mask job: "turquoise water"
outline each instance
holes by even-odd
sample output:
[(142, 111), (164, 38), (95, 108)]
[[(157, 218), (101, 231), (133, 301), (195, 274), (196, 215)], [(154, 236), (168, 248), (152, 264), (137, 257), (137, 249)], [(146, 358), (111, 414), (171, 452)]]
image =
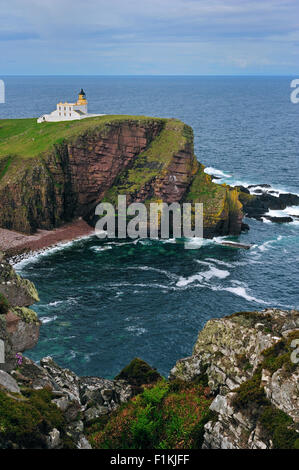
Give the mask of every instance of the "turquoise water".
[[(298, 308), (299, 221), (282, 225), (245, 220), (250, 226), (250, 231), (233, 240), (255, 244), (249, 252), (220, 246), (216, 240), (208, 241), (199, 249), (185, 250), (181, 241), (100, 241), (95, 236), (55, 248), (17, 264), (17, 270), (36, 284), (42, 301), (34, 306), (43, 323), (39, 344), (28, 355), (36, 360), (45, 355), (52, 355), (59, 364), (71, 368), (79, 374), (112, 377), (135, 356), (142, 357), (166, 375), (177, 359), (190, 354), (198, 332), (209, 318), (220, 317), (237, 311), (270, 307)], [(206, 165), (211, 173), (221, 175), (224, 181), (233, 184), (267, 183), (281, 191), (299, 192), (299, 105), (292, 104), (289, 99), (291, 77), (15, 77), (8, 77), (6, 81), (7, 103), (0, 106), (0, 117), (32, 117), (54, 109), (57, 99), (73, 99), (76, 91), (83, 87), (90, 102), (90, 112), (178, 117), (193, 127), (195, 136), (195, 148), (198, 159)], [(298, 208), (288, 208), (288, 212), (298, 213)]]

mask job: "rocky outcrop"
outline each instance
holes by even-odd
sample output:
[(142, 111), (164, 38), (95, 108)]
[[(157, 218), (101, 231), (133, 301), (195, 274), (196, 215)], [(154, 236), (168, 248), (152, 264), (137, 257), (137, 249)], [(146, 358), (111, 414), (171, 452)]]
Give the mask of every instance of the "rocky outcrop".
[[(287, 214), (285, 217), (279, 217), (267, 215), (270, 210), (283, 210), (291, 206), (295, 206), (299, 205), (299, 195), (288, 193), (281, 193), (279, 194), (275, 191), (270, 191), (271, 186), (266, 184), (264, 185), (257, 185), (257, 187), (262, 189), (256, 189), (253, 194), (246, 188), (242, 187), (237, 187), (240, 191), (239, 198), (243, 206), (244, 213), (249, 217), (261, 220), (264, 218), (278, 223), (286, 223), (293, 222), (293, 218)], [(249, 186), (250, 189), (254, 190), (255, 186)]]
[(222, 319), (210, 320), (199, 335), (191, 357), (180, 360), (172, 370), (170, 378), (191, 381), (197, 380), (205, 376), (209, 387), (216, 397), (209, 408), (216, 413), (217, 417), (205, 425), (204, 448), (261, 448), (299, 448), (299, 369), (294, 350), (299, 343), (299, 312), (274, 309), (267, 309), (261, 312), (241, 312)]
[[(204, 203), (204, 235), (209, 236), (240, 233), (243, 215), (242, 206), (237, 197), (237, 191), (226, 186), (214, 184), (209, 175), (203, 176), (203, 166), (199, 165), (194, 154), (192, 129), (180, 121), (173, 119), (135, 118), (126, 117), (107, 120), (107, 117), (91, 119), (90, 128), (86, 128), (86, 122), (82, 124), (81, 133), (76, 126), (73, 136), (70, 131), (66, 137), (58, 139), (62, 124), (57, 122), (57, 139), (48, 149), (33, 157), (14, 157), (0, 181), (0, 226), (6, 228), (29, 234), (39, 229), (51, 229), (81, 216), (91, 224), (95, 224), (94, 211), (97, 204), (103, 200), (116, 204), (118, 194), (128, 195), (128, 202), (163, 202), (167, 203), (188, 201)], [(39, 146), (39, 131), (44, 128), (38, 127), (34, 141), (37, 149)], [(0, 165), (8, 156), (0, 154)], [(23, 132), (18, 138), (21, 146)], [(4, 151), (11, 146), (9, 140)]]
[[(110, 413), (123, 403), (127, 402), (133, 395), (132, 387), (126, 382), (122, 380), (109, 380), (96, 377), (79, 377), (69, 370), (60, 367), (49, 357), (42, 359), (38, 365), (26, 357), (22, 357), (17, 369), (8, 373), (0, 371), (0, 395), (6, 393), (10, 399), (10, 410), (6, 414), (7, 432), (0, 430), (0, 448), (45, 448), (52, 449), (69, 448), (90, 449), (90, 445), (84, 434), (85, 428), (97, 419)], [(22, 430), (22, 419), (18, 417), (19, 422), (14, 423), (14, 400), (16, 401), (16, 405), (24, 400), (26, 396), (39, 396), (39, 406), (46, 390), (47, 396), (47, 404), (43, 404), (43, 418), (48, 420), (37, 433), (36, 429)], [(54, 428), (55, 421), (49, 418), (50, 412), (55, 415), (57, 424)], [(17, 425), (17, 431), (13, 432), (13, 424)], [(23, 409), (23, 417), (28, 410)], [(9, 392), (17, 394), (12, 397)]]
[(0, 339), (2, 342), (5, 362), (0, 364), (0, 369), (9, 371), (15, 367), (17, 361), (16, 354), (32, 348), (36, 345), (39, 337), (40, 322), (35, 312), (27, 307), (39, 300), (37, 291), (31, 282), (18, 276), (1, 252), (0, 255), (0, 301), (2, 298), (3, 306), (0, 312)]

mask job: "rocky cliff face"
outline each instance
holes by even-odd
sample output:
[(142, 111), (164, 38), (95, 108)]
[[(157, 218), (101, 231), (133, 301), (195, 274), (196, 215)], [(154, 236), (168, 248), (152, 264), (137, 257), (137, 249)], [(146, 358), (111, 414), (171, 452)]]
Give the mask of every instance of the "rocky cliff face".
[(299, 448), (299, 368), (298, 363), (299, 355), (294, 352), (294, 348), (299, 345), (299, 311), (267, 310), (260, 312), (243, 312), (218, 320), (210, 320), (199, 335), (191, 357), (180, 360), (171, 371), (171, 377), (187, 381), (193, 381), (205, 375), (209, 386), (215, 397), (210, 409), (216, 413), (216, 418), (205, 425), (204, 448), (260, 449), (275, 448)]
[[(81, 133), (58, 139), (45, 151), (34, 157), (20, 159), (16, 157), (0, 180), (0, 226), (25, 233), (32, 233), (37, 229), (51, 229), (81, 216), (90, 223), (93, 219), (95, 206), (102, 200), (116, 203), (117, 194), (126, 194), (129, 202), (164, 202), (168, 203), (188, 201), (204, 203), (204, 216), (205, 236), (232, 234), (240, 233), (243, 213), (235, 190), (212, 183), (210, 176), (203, 174), (203, 166), (198, 164), (193, 151), (193, 133), (191, 128), (177, 120), (145, 118), (129, 118), (115, 119), (94, 121), (89, 130), (85, 122)], [(37, 130), (33, 140), (38, 148), (39, 135)], [(0, 165), (8, 156), (0, 154)], [(22, 136), (15, 138), (21, 143)]]
[(2, 307), (0, 310), (0, 338), (3, 342), (5, 357), (5, 363), (0, 363), (0, 369), (8, 371), (12, 370), (17, 364), (16, 354), (32, 348), (36, 345), (39, 336), (40, 322), (35, 312), (27, 308), (39, 300), (37, 292), (33, 284), (17, 275), (0, 251), (0, 303)]

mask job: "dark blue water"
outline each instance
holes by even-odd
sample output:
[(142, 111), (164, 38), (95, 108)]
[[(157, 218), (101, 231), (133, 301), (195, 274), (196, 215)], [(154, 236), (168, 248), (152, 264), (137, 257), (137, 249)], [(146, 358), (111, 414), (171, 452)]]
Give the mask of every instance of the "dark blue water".
[[(34, 307), (43, 322), (39, 344), (29, 355), (37, 360), (44, 355), (52, 355), (60, 364), (71, 368), (80, 374), (90, 374), (112, 377), (135, 356), (140, 356), (166, 374), (177, 359), (190, 354), (198, 332), (209, 318), (218, 317), (240, 310), (257, 309), (272, 307), (298, 308), (299, 221), (294, 218), (294, 222), (283, 225), (246, 220), (252, 230), (234, 240), (256, 244), (250, 251), (242, 251), (218, 246), (217, 241), (207, 242), (202, 248), (187, 251), (181, 243), (143, 240), (136, 243), (101, 242), (95, 237), (71, 243), (31, 258), (17, 265), (18, 272), (34, 281), (40, 293), (41, 302)], [(64, 99), (73, 100), (78, 90), (83, 87), (88, 95), (90, 112), (116, 114), (138, 114), (180, 118), (194, 128), (196, 157), (215, 173), (216, 169), (227, 183), (270, 183), (275, 189), (299, 193), (299, 106), (290, 102), (290, 77), (25, 77), (7, 77), (6, 81), (7, 103), (0, 106), (0, 117), (32, 117), (54, 110), (57, 101)], [(298, 207), (288, 208), (287, 213), (299, 214)]]

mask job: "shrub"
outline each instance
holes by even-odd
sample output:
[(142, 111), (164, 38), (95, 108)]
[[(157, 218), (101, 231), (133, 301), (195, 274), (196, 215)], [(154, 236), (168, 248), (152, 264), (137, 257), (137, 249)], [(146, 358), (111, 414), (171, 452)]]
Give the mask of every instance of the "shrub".
[(10, 441), (16, 444), (20, 447), (31, 448), (41, 448), (45, 447), (44, 434), (47, 434), (52, 428), (63, 429), (64, 420), (61, 412), (56, 405), (51, 402), (52, 396), (51, 392), (45, 389), (39, 390), (28, 390), (23, 391), (23, 396), (16, 397), (10, 396), (0, 390), (0, 443), (8, 446)]
[(129, 365), (124, 368), (114, 379), (122, 379), (128, 381), (131, 385), (135, 386), (139, 386), (147, 384), (151, 384), (156, 382), (163, 377), (157, 372), (157, 370), (151, 367), (144, 361), (138, 358), (134, 358)]
[(8, 300), (0, 292), (0, 314), (4, 314), (8, 313), (10, 306)]
[(297, 432), (293, 428), (293, 420), (287, 414), (280, 410), (270, 405), (264, 408), (262, 413), (259, 419), (260, 424), (269, 437), (273, 442), (273, 447), (277, 449), (293, 449), (298, 448), (299, 441), (299, 437)]
[(238, 409), (252, 405), (253, 406), (259, 406), (263, 405), (267, 403), (266, 398), (263, 387), (261, 385), (261, 372), (259, 369), (252, 377), (252, 378), (242, 383), (236, 390), (236, 395), (233, 400), (233, 405)]
[(113, 413), (107, 424), (102, 427), (100, 431), (95, 431), (90, 437), (91, 444), (96, 448), (123, 449), (141, 449), (154, 448), (159, 449), (174, 448), (197, 448), (202, 446), (203, 429), (204, 425), (212, 416), (209, 410), (211, 399), (207, 399), (203, 394), (204, 390), (202, 386), (197, 384), (187, 384), (183, 382), (169, 383), (161, 379), (156, 385), (146, 389), (139, 395)]

